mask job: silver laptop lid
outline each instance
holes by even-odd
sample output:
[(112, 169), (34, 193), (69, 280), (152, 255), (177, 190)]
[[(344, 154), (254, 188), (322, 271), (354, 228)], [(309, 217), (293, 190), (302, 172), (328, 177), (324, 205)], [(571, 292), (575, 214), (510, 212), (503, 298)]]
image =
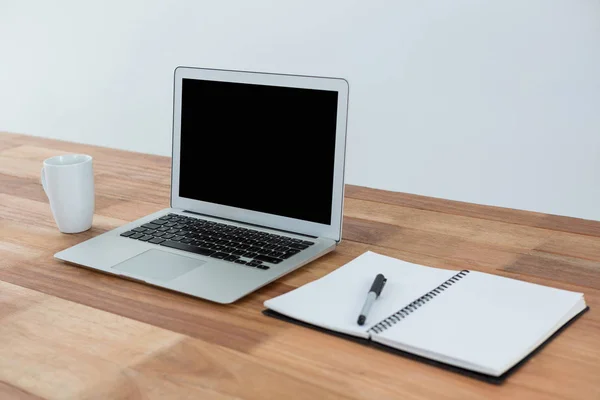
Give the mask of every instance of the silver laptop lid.
[(344, 177), (348, 97), (348, 82), (343, 79), (181, 67), (175, 69), (174, 90), (173, 149), (171, 206), (208, 215), (319, 237), (326, 237), (339, 241), (341, 236), (344, 189)]

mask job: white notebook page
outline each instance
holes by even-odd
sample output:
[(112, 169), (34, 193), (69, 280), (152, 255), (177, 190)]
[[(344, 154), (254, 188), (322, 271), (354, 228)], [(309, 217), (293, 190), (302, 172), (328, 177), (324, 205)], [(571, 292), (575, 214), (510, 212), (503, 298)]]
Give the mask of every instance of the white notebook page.
[[(366, 252), (345, 265), (325, 276), (290, 292), (264, 302), (265, 307), (295, 319), (339, 332), (365, 338), (369, 336), (366, 331), (372, 326), (426, 293), (458, 272), (421, 266), (371, 252)], [(364, 326), (358, 326), (357, 320), (368, 292), (377, 273), (382, 273), (387, 279), (384, 289), (372, 308)]]
[(523, 358), (572, 317), (585, 308), (582, 294), (533, 284), (488, 274), (473, 271), (438, 296), (382, 333), (372, 335), (372, 339), (387, 345), (483, 373), (499, 376)]

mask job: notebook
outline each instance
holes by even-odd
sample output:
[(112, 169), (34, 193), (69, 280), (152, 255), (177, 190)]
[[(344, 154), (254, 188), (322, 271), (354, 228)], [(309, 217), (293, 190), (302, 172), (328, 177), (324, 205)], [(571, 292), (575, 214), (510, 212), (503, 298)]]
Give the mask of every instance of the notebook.
[[(320, 329), (370, 344), (445, 366), (493, 381), (503, 381), (507, 373), (570, 321), (587, 309), (583, 294), (553, 288), (475, 271), (455, 271), (417, 265), (372, 252), (366, 252), (328, 275), (292, 291), (264, 302), (265, 314)], [(358, 325), (357, 319), (374, 278), (379, 272), (388, 279), (380, 296), (375, 302), (363, 326)]]

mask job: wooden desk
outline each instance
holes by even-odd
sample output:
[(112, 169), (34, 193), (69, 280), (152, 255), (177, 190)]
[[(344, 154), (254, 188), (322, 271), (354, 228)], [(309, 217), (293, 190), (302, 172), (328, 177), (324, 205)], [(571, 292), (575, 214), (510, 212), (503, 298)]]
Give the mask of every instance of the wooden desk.
[[(497, 398), (600, 399), (600, 222), (462, 203), (347, 185), (342, 244), (333, 252), (232, 305), (222, 306), (60, 263), (52, 257), (53, 253), (169, 205), (170, 160), (166, 158), (23, 136), (0, 134), (0, 398), (84, 398), (113, 399), (129, 398), (260, 399), (362, 399)], [(496, 386), (261, 315), (262, 302), (318, 278), (356, 257), (368, 249), (409, 261), (442, 268), (478, 270), (571, 290), (582, 291), (591, 309), (501, 385)], [(66, 152), (86, 152), (94, 157), (96, 184), (96, 213), (92, 230), (68, 236), (57, 231), (39, 180), (42, 159)]]

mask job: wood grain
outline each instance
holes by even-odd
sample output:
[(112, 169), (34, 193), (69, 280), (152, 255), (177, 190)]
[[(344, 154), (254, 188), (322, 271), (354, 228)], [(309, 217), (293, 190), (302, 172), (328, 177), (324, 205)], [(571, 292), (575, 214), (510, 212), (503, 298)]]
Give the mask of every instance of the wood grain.
[[(147, 155), (20, 135), (0, 134), (0, 398), (104, 399), (191, 398), (214, 399), (430, 399), (507, 399), (599, 399), (600, 395), (600, 319), (595, 311), (600, 308), (600, 222), (471, 204), (347, 185), (342, 244), (335, 251), (231, 305), (219, 305), (58, 262), (51, 256), (58, 251), (169, 205), (170, 158)], [(447, 371), (263, 316), (263, 302), (322, 276), (368, 250), (437, 268), (468, 268), (584, 293), (591, 310), (498, 387)], [(61, 234), (56, 228), (38, 178), (42, 159), (58, 154), (75, 152), (93, 155), (96, 180), (96, 211), (92, 230), (76, 235)]]
[(23, 400), (37, 400), (41, 399), (40, 397), (33, 395), (22, 390), (18, 388), (8, 384), (4, 382), (0, 382), (0, 398), (6, 399)]
[(366, 200), (409, 207), (415, 209), (435, 211), (444, 213), (475, 217), (484, 220), (502, 221), (519, 225), (523, 225), (594, 236), (600, 236), (600, 227), (597, 221), (593, 221), (575, 218), (497, 207), (461, 202), (403, 193), (394, 192), (351, 185), (346, 185), (345, 197)]

